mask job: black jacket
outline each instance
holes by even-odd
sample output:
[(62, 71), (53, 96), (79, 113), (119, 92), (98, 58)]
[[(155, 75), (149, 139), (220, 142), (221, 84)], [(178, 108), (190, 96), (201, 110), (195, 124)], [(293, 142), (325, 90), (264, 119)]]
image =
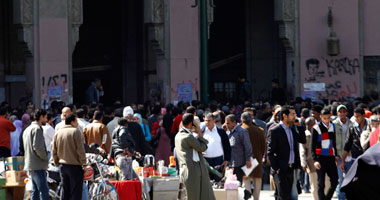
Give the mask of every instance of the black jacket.
[[(231, 159), (231, 149), (228, 136), (224, 130), (223, 129), (217, 128), (217, 131), (219, 135), (221, 138), (222, 145), (224, 154), (224, 161), (230, 161)], [(203, 134), (204, 132), (207, 127), (205, 127), (201, 129)]]
[(363, 152), (364, 152), (360, 142), (360, 132), (354, 127), (350, 127), (346, 139), (344, 147), (344, 151), (351, 152), (352, 158), (356, 158), (363, 154)]
[(134, 154), (135, 150), (135, 144), (133, 139), (127, 128), (123, 126), (119, 126), (114, 130), (112, 134), (111, 157), (117, 158), (116, 157), (117, 155), (122, 154), (125, 150), (126, 148), (130, 153)]
[[(285, 131), (280, 124), (276, 125), (276, 126), (269, 130), (268, 135), (268, 149), (267, 153), (271, 164), (272, 169), (276, 171), (280, 168), (280, 171), (287, 171), (288, 167), (290, 153), (290, 149), (288, 139)], [(306, 143), (306, 137), (304, 132), (296, 130), (296, 127), (293, 127), (292, 129), (294, 144), (294, 162), (295, 168), (301, 168), (299, 152), (298, 143), (302, 143), (302, 144)]]

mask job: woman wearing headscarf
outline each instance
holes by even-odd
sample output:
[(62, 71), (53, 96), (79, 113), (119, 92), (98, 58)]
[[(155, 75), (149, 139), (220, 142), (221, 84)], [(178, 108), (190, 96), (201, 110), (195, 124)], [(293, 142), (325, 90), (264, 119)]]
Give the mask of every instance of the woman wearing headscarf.
[(11, 132), (11, 156), (17, 156), (17, 153), (18, 155), (20, 148), (19, 150), (20, 143), (19, 139), (20, 135), (21, 135), (23, 122), (19, 120), (16, 120), (12, 123), (15, 125), (16, 129), (14, 132)]
[(140, 125), (143, 131), (145, 138), (146, 142), (149, 142), (151, 139), (151, 134), (149, 128), (149, 126), (148, 125), (143, 123), (143, 120), (141, 114), (137, 113), (135, 113), (134, 116), (136, 118), (136, 122)]

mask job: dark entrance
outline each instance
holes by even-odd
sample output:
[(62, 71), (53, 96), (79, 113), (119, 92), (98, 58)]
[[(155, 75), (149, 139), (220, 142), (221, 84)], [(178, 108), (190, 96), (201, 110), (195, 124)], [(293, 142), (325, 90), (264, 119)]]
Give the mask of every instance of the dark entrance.
[(274, 77), (280, 79), (280, 82), (285, 82), (286, 72), (285, 52), (281, 41), (279, 37), (279, 24), (274, 20), (275, 12), (274, 1), (265, 1), (238, 0), (234, 1), (217, 1), (214, 10), (214, 21), (210, 27), (209, 49), (210, 65), (210, 94), (213, 99), (220, 101), (229, 101), (236, 102), (239, 96), (240, 86), (239, 78), (243, 77), (249, 80), (251, 85), (253, 100), (264, 100), (269, 98), (271, 87), (271, 81)]
[[(106, 3), (100, 0), (83, 0), (83, 23), (80, 29), (80, 39), (73, 53), (73, 72), (74, 78), (73, 83), (74, 103), (85, 103), (85, 92), (94, 77), (101, 79), (105, 94), (100, 101), (105, 104), (109, 105), (118, 100), (124, 103), (131, 102), (130, 97), (135, 101), (139, 100), (139, 94), (135, 91), (126, 90), (131, 87), (136, 89), (137, 85), (143, 87), (142, 83), (137, 84), (143, 74), (138, 71), (142, 58), (142, 54), (143, 22), (143, 5), (142, 1), (134, 0), (130, 1), (120, 0), (116, 0)], [(128, 95), (133, 93), (137, 95)]]

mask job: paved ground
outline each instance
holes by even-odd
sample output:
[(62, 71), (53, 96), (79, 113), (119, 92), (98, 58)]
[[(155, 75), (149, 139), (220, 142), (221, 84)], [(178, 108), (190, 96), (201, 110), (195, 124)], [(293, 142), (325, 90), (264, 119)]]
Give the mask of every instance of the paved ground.
[[(260, 199), (265, 200), (274, 200), (274, 191), (269, 190), (269, 185), (265, 185), (264, 188), (265, 189), (261, 191), (260, 195)], [(303, 193), (298, 196), (298, 200), (312, 200), (314, 199), (312, 194), (310, 193)], [(334, 199), (338, 199), (336, 198), (331, 198)]]

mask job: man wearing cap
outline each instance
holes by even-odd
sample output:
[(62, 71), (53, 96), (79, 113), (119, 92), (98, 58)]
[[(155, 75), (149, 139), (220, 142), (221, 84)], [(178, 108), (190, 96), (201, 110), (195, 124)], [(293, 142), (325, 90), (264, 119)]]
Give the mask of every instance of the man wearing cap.
[(370, 135), (375, 132), (375, 131), (378, 127), (380, 122), (379, 117), (376, 115), (372, 115), (369, 120), (370, 122), (370, 129), (365, 130), (361, 135), (360, 137), (360, 141), (363, 149), (365, 152), (370, 146)]
[(353, 125), (352, 121), (347, 118), (348, 108), (344, 105), (338, 105), (337, 110), (338, 118), (333, 121), (335, 125), (336, 137), (336, 144), (337, 154), (340, 158), (338, 162), (338, 168), (337, 166), (339, 180), (338, 178), (338, 185), (336, 189), (337, 194), (339, 199), (345, 199), (345, 194), (342, 192), (340, 192), (340, 188), (343, 181), (343, 173), (339, 166), (340, 166), (342, 162), (344, 162), (342, 159), (344, 151), (344, 146), (347, 135), (349, 128), (353, 126)]

